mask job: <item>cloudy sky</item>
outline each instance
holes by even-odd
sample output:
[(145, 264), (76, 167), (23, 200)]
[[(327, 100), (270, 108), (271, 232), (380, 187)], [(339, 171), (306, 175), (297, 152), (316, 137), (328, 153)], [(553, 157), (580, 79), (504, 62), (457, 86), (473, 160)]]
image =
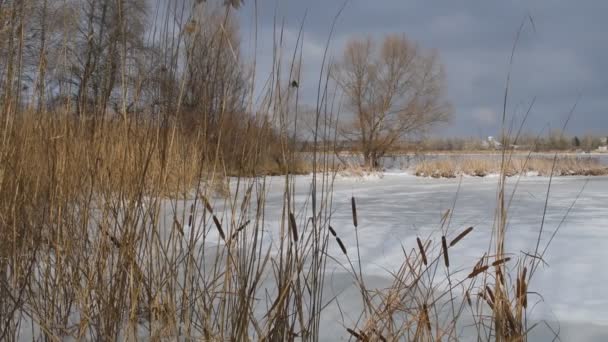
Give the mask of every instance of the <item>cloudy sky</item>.
[[(435, 134), (482, 136), (495, 134), (499, 129), (503, 95), (511, 50), (517, 32), (522, 22), (526, 21), (517, 49), (511, 79), (512, 86), (508, 112), (510, 117), (521, 117), (534, 97), (536, 101), (526, 130), (534, 134), (544, 129), (560, 128), (573, 105), (579, 100), (574, 115), (567, 128), (569, 134), (608, 134), (608, 24), (604, 23), (608, 7), (608, 1), (522, 0), (511, 1), (443, 0), (352, 0), (347, 2), (344, 10), (336, 22), (336, 31), (331, 43), (330, 56), (338, 57), (345, 42), (352, 37), (367, 35), (380, 38), (387, 33), (404, 33), (424, 47), (437, 50), (445, 67), (447, 78), (447, 95), (454, 107), (454, 118), (451, 124), (435, 131)], [(304, 25), (304, 62), (301, 89), (305, 101), (314, 103), (321, 62), (333, 19), (343, 4), (341, 0), (314, 0), (308, 1), (280, 0), (258, 0), (258, 46), (257, 51), (258, 75), (269, 74), (272, 58), (272, 38), (275, 12), (279, 27), (283, 21), (286, 53), (291, 52), (301, 23), (307, 13)], [(243, 34), (244, 51), (251, 54), (253, 50), (254, 0), (249, 0), (239, 12)]]

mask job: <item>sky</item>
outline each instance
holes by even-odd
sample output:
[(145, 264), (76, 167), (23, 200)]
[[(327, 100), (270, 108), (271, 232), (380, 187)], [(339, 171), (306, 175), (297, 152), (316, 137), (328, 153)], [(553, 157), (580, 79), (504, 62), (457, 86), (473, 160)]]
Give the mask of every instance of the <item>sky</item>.
[[(238, 15), (241, 24), (244, 54), (251, 56), (255, 53), (257, 62), (257, 87), (261, 87), (265, 78), (261, 77), (270, 73), (272, 62), (272, 46), (275, 17), (278, 26), (284, 25), (284, 54), (291, 56), (303, 20), (304, 42), (302, 76), (300, 82), (301, 102), (314, 105), (325, 45), (329, 37), (333, 20), (344, 4), (344, 9), (337, 18), (327, 58), (339, 58), (346, 41), (352, 38), (369, 36), (379, 39), (390, 33), (403, 33), (424, 48), (436, 50), (445, 69), (447, 78), (446, 95), (454, 108), (452, 122), (434, 130), (432, 134), (442, 136), (468, 136), (483, 137), (500, 133), (504, 93), (507, 75), (511, 69), (510, 91), (507, 109), (508, 119), (518, 123), (534, 99), (534, 105), (525, 126), (525, 131), (534, 134), (562, 128), (573, 107), (573, 114), (565, 129), (568, 135), (596, 134), (604, 136), (608, 135), (608, 40), (605, 19), (608, 8), (608, 1), (602, 0), (570, 1), (558, 0), (475, 1), (471, 0), (352, 0), (348, 1), (326, 0), (295, 1), (291, 0), (257, 0), (257, 49), (255, 49), (255, 0), (246, 0)], [(516, 49), (513, 66), (509, 68), (509, 59), (519, 28), (524, 23)]]

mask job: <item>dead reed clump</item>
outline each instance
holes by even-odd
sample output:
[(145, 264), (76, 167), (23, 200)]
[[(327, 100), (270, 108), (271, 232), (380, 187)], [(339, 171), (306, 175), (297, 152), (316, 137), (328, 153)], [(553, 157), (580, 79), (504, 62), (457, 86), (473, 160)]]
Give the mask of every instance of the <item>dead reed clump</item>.
[(553, 158), (545, 157), (517, 158), (511, 158), (507, 160), (503, 170), (500, 169), (503, 167), (500, 160), (489, 158), (478, 159), (466, 158), (452, 158), (430, 161), (424, 161), (415, 166), (415, 174), (422, 177), (445, 178), (453, 178), (458, 175), (465, 175), (477, 177), (485, 177), (489, 175), (497, 175), (504, 172), (507, 177), (523, 174), (528, 175), (532, 174), (542, 176), (550, 176), (553, 170), (553, 175), (560, 176), (593, 176), (608, 175), (608, 167), (600, 163), (598, 159), (583, 157), (566, 157), (557, 157), (554, 167)]
[(422, 177), (443, 178), (455, 178), (458, 173), (456, 166), (453, 161), (447, 160), (439, 160), (435, 161), (424, 161), (415, 166), (415, 172), (416, 176)]
[[(230, 294), (255, 289), (249, 282), (259, 278), (262, 273), (250, 274), (244, 284), (217, 277), (220, 273), (233, 278), (244, 272), (235, 270), (246, 256), (234, 254), (231, 249), (218, 251), (218, 258), (205, 273), (198, 267), (213, 260), (201, 255), (201, 241), (211, 240), (215, 233), (223, 243), (228, 243), (227, 237), (247, 234), (246, 226), (253, 227), (251, 234), (259, 234), (261, 213), (253, 223), (210, 215), (188, 201), (199, 202), (202, 194), (219, 201), (234, 201), (220, 155), (210, 155), (204, 139), (183, 135), (176, 129), (162, 127), (151, 122), (138, 124), (109, 120), (97, 125), (64, 113), (24, 113), (18, 116), (9, 115), (2, 120), (0, 154), (0, 287), (0, 341), (18, 339), (20, 316), (31, 317), (35, 330), (29, 332), (34, 336), (56, 339), (71, 337), (78, 339), (115, 340), (141, 328), (152, 336), (171, 338), (177, 336), (227, 336), (222, 332), (230, 323), (219, 318), (202, 315), (208, 298), (215, 305), (224, 300), (224, 312), (241, 312), (237, 305), (248, 307), (247, 301), (236, 305)], [(244, 214), (250, 209), (251, 202), (244, 202), (241, 209)], [(264, 200), (261, 193), (252, 198), (255, 204)], [(248, 316), (238, 324), (252, 324)], [(256, 163), (256, 158), (246, 158), (247, 162)], [(219, 262), (228, 255), (229, 262)]]
[(288, 174), (301, 175), (310, 174), (312, 171), (312, 165), (301, 157), (297, 157), (289, 161), (283, 161), (282, 158), (274, 158), (271, 156), (261, 156), (261, 161), (253, 168), (243, 174), (242, 172), (232, 173), (233, 176), (243, 175), (250, 176), (276, 176)]
[(362, 179), (370, 177), (375, 178), (381, 178), (383, 174), (381, 170), (370, 168), (364, 165), (353, 162), (346, 161), (339, 164), (336, 168), (337, 173), (340, 177), (349, 178), (353, 178)]

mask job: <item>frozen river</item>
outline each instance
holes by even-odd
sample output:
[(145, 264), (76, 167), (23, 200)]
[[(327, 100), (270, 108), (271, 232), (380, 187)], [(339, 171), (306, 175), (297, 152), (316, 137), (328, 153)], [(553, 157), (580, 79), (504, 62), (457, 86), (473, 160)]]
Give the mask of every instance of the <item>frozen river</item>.
[[(387, 271), (396, 271), (403, 261), (402, 245), (407, 249), (415, 248), (417, 235), (422, 238), (441, 236), (440, 221), (446, 210), (454, 208), (447, 235), (454, 236), (467, 227), (473, 226), (475, 230), (457, 245), (450, 256), (455, 269), (469, 269), (488, 248), (494, 219), (498, 178), (429, 179), (416, 177), (403, 173), (388, 173), (380, 177), (354, 178), (337, 177), (334, 183), (332, 225), (338, 232), (351, 255), (356, 255), (354, 230), (352, 224), (350, 201), (351, 195), (357, 199), (361, 261), (368, 283), (381, 287), (388, 284)], [(530, 310), (530, 320), (547, 320), (554, 330), (560, 330), (561, 340), (608, 341), (608, 199), (608, 177), (556, 177), (552, 181), (546, 213), (541, 249), (558, 226), (562, 224), (545, 257), (547, 265), (536, 272), (528, 290), (542, 294), (534, 300), (537, 304)], [(509, 211), (506, 250), (516, 256), (524, 252), (533, 253), (542, 220), (549, 177), (521, 177)], [(269, 241), (278, 224), (272, 218), (281, 216), (283, 178), (271, 178), (266, 205), (267, 228), (270, 232)], [(343, 300), (357, 291), (341, 267), (335, 264), (327, 266), (330, 273), (328, 290)], [(328, 340), (345, 336), (343, 327), (354, 322), (357, 317), (342, 317), (330, 306), (325, 313), (324, 334)], [(312, 176), (298, 176), (296, 180), (296, 200), (301, 206), (308, 197)], [(539, 325), (531, 335), (541, 340), (548, 337), (546, 327)], [(328, 252), (339, 260), (344, 261), (337, 245), (333, 244)], [(508, 187), (510, 195), (518, 178), (510, 178)], [(351, 302), (347, 300), (342, 305), (342, 309)]]

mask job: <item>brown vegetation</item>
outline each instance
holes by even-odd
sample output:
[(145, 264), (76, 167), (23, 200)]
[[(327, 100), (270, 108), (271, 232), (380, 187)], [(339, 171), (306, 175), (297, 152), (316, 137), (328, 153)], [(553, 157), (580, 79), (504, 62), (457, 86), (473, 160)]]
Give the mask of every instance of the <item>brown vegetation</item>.
[[(504, 171), (507, 176), (511, 176), (521, 174), (534, 173), (540, 176), (573, 176), (577, 175), (590, 176), (608, 175), (608, 167), (601, 164), (598, 160), (593, 158), (563, 157), (557, 157), (554, 162), (553, 158), (546, 157), (520, 158), (514, 157), (507, 161)], [(415, 166), (415, 174), (418, 176), (438, 178), (453, 178), (459, 175), (466, 175), (482, 177), (492, 174), (499, 175), (503, 167), (502, 161), (491, 157), (485, 158), (468, 158), (464, 156), (427, 161), (422, 161)]]

